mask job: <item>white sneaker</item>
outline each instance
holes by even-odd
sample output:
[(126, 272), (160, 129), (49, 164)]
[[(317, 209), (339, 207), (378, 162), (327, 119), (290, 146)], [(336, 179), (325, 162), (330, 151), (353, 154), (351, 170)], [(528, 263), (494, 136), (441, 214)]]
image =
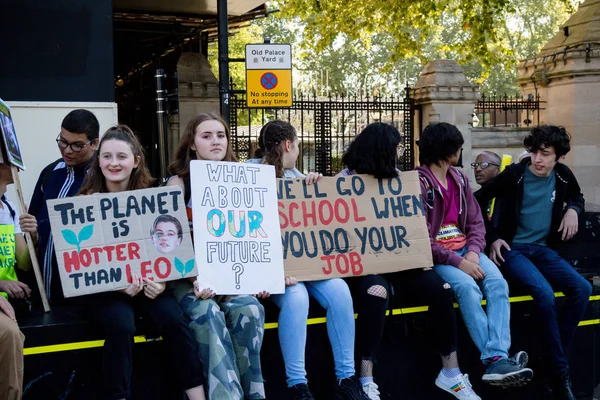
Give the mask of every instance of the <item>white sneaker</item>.
[(443, 374), (441, 370), (435, 382), (436, 386), (455, 396), (455, 397), (459, 399), (478, 400), (482, 400), (473, 390), (469, 380), (467, 374), (463, 375), (459, 375), (453, 378), (449, 378)]
[(378, 386), (376, 383), (372, 382), (367, 382), (366, 384), (362, 386), (362, 388), (364, 392), (370, 400), (380, 400), (380, 393), (378, 390)]

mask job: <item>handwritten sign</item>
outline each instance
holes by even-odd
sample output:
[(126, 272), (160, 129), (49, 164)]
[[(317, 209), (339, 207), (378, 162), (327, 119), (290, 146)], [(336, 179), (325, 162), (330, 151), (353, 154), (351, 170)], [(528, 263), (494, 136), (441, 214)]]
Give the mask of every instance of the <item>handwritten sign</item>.
[(69, 297), (126, 288), (134, 275), (160, 282), (192, 277), (197, 274), (192, 243), (181, 188), (164, 187), (116, 193), (106, 193), (52, 200), (47, 202), (61, 281), (65, 297)]
[(417, 172), (406, 172), (395, 178), (381, 180), (365, 175), (325, 178), (313, 185), (306, 185), (302, 179), (278, 179), (278, 206), (285, 264), (285, 274), (303, 281), (386, 273), (433, 266), (430, 242), (423, 210), (424, 205), (421, 195)]
[[(9, 106), (0, 98), (0, 136), (3, 143), (3, 149), (6, 153), (8, 160), (8, 162), (24, 171), (25, 167), (13, 122)], [(0, 151), (0, 162), (5, 163)]]
[(203, 287), (209, 287), (218, 294), (255, 294), (261, 291), (268, 291), (273, 294), (284, 292), (283, 260), (277, 210), (276, 183), (274, 167), (265, 165), (193, 160), (191, 164), (191, 177), (194, 238), (199, 284)]

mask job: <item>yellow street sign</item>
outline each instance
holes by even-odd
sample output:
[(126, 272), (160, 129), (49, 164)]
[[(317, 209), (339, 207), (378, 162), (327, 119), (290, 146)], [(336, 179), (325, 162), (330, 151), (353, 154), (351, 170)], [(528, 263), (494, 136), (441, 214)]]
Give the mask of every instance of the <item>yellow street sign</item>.
[(292, 106), (292, 73), (291, 69), (277, 70), (278, 69), (266, 70), (258, 70), (247, 69), (246, 74), (247, 82), (247, 103), (248, 107), (288, 107)]

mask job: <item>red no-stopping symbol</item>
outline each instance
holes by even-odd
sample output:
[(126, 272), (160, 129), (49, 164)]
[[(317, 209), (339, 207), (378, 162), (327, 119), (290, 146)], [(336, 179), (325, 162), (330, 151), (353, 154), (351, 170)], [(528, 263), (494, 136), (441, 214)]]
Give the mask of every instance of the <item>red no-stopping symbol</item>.
[(264, 89), (269, 90), (273, 89), (277, 86), (278, 82), (277, 76), (275, 74), (271, 72), (267, 72), (262, 75), (260, 81), (261, 85)]

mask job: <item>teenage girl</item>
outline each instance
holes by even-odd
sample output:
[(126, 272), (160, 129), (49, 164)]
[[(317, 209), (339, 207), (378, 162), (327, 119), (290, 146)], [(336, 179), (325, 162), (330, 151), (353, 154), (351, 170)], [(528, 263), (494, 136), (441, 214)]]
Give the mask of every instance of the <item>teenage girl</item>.
[[(210, 400), (265, 399), (265, 394), (260, 359), (260, 354), (264, 333), (264, 309), (255, 296), (216, 296), (210, 287), (205, 287), (195, 277), (174, 283), (174, 293), (186, 315), (191, 320), (190, 325), (200, 346), (200, 355), (204, 363), (204, 373), (208, 382), (208, 396)], [(166, 185), (179, 185), (183, 190), (188, 212), (188, 219), (192, 221), (191, 207), (192, 201), (190, 179), (190, 163), (191, 159), (236, 162), (231, 146), (228, 127), (221, 117), (212, 113), (203, 113), (191, 119), (187, 125), (176, 151), (175, 158), (168, 171), (173, 175)], [(269, 293), (261, 292), (257, 297), (267, 297)]]
[[(103, 352), (103, 396), (108, 399), (124, 399), (130, 396), (133, 345), (135, 330), (135, 311), (139, 311), (161, 335), (168, 350), (171, 368), (175, 370), (174, 374), (190, 400), (204, 400), (202, 367), (197, 346), (183, 314), (171, 292), (165, 289), (166, 283), (156, 283), (149, 279), (132, 276), (132, 281), (126, 289), (89, 296), (86, 300), (89, 301), (92, 317), (103, 325), (106, 337)], [(99, 144), (97, 153), (78, 195), (88, 195), (96, 193), (114, 193), (147, 188), (151, 187), (152, 179), (146, 165), (142, 148), (138, 140), (130, 129), (123, 124), (107, 130)]]

